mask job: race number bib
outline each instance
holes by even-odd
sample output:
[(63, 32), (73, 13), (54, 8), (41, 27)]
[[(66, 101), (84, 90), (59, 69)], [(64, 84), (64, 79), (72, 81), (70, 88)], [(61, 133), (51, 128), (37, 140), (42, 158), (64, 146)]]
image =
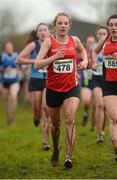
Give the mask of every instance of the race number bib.
[(89, 68), (88, 70), (84, 70), (83, 73), (85, 79), (91, 80), (92, 76), (92, 72)]
[(4, 74), (4, 78), (7, 78), (10, 79), (8, 78), (12, 79), (17, 77), (17, 70), (14, 68), (9, 67), (5, 69)]
[(108, 68), (115, 68), (116, 70), (117, 66), (117, 59), (115, 60), (114, 58), (113, 60), (111, 56), (107, 57), (109, 56), (105, 57), (105, 67)]
[(102, 64), (98, 64), (96, 71), (97, 73), (98, 71), (98, 74), (102, 75), (103, 73), (103, 65)]
[(53, 71), (56, 73), (72, 73), (73, 69), (73, 59), (66, 59), (62, 60), (56, 60), (53, 64)]

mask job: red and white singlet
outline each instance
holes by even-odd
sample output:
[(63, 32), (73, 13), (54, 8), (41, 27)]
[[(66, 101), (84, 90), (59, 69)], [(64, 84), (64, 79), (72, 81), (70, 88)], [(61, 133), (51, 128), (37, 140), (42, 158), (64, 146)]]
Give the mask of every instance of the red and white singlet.
[(47, 80), (46, 82), (47, 88), (51, 89), (58, 92), (66, 92), (73, 88), (74, 87), (78, 85), (77, 71), (76, 64), (76, 45), (72, 36), (68, 36), (68, 40), (67, 44), (62, 44), (57, 41), (53, 36), (50, 37), (51, 43), (51, 47), (49, 51), (48, 52), (48, 57), (49, 57), (55, 54), (58, 50), (59, 49), (64, 47), (65, 49), (65, 54), (64, 58), (55, 60), (52, 64), (49, 65), (47, 71), (48, 71), (47, 76)]
[(112, 42), (112, 40), (110, 36), (106, 41), (103, 49), (103, 53), (105, 57), (104, 60), (104, 80), (107, 81), (117, 81), (117, 59), (113, 59), (112, 56), (113, 53), (117, 53), (117, 42)]

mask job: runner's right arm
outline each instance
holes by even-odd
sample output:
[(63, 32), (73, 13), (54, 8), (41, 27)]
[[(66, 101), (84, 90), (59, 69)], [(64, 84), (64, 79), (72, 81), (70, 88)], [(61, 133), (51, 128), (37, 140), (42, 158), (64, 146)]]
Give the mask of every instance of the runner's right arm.
[(29, 58), (29, 57), (31, 53), (35, 48), (35, 43), (33, 42), (31, 43), (23, 49), (20, 53), (17, 58), (16, 63), (17, 64), (21, 65), (22, 64), (28, 64), (26, 65), (30, 64), (33, 64), (34, 62), (34, 60)]

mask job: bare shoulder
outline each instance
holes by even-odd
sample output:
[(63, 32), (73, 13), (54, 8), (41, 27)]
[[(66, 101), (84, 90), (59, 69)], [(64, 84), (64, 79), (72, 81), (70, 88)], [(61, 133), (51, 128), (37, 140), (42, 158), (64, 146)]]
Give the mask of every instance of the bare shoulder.
[(95, 52), (98, 53), (100, 52), (103, 47), (104, 44), (107, 38), (106, 36), (104, 37), (102, 37), (99, 41), (95, 49)]
[(77, 45), (81, 42), (79, 38), (80, 37), (74, 36), (71, 37), (73, 38), (76, 45)]
[(76, 45), (76, 47), (77, 47), (81, 46), (81, 42), (79, 38), (80, 37), (74, 36), (72, 36), (73, 39)]
[(23, 50), (18, 54), (23, 55), (26, 54), (24, 55), (29, 55), (35, 48), (36, 45), (35, 45), (34, 41), (25, 46)]
[(29, 43), (26, 47), (27, 49), (34, 50), (36, 45), (35, 44), (34, 40), (33, 42)]
[(80, 41), (79, 37), (75, 36), (72, 36), (72, 37), (76, 42)]

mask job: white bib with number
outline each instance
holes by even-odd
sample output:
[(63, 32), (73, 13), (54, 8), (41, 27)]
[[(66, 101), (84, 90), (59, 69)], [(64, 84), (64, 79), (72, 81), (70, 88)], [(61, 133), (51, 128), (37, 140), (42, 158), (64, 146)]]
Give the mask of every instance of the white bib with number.
[(53, 71), (56, 73), (72, 73), (73, 69), (73, 59), (65, 59), (61, 60), (56, 60), (53, 64)]
[(86, 69), (88, 70), (84, 70), (83, 73), (85, 79), (91, 80), (92, 76), (92, 70), (90, 69)]
[(9, 67), (5, 69), (4, 74), (4, 78), (12, 78), (10, 79), (15, 78), (17, 77), (17, 70), (14, 68), (9, 68)]
[(103, 64), (99, 63), (97, 67), (96, 72), (98, 72), (98, 74), (102, 75), (103, 73)]
[(115, 60), (116, 59), (112, 59), (112, 57), (105, 57), (105, 67), (108, 68), (115, 68), (116, 70), (117, 66), (117, 59)]

